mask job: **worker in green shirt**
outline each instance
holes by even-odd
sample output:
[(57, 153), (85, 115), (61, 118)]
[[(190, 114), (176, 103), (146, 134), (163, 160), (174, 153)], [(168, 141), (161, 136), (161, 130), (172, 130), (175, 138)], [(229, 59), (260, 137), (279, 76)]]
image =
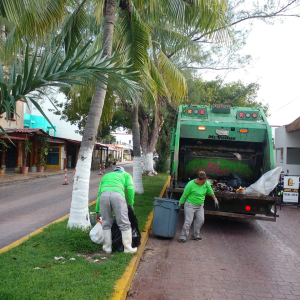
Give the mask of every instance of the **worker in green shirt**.
[[(115, 211), (116, 221), (122, 234), (122, 242), (124, 246), (124, 253), (135, 253), (138, 248), (132, 248), (132, 233), (131, 224), (128, 217), (128, 208), (129, 206), (133, 211), (134, 197), (134, 190), (133, 181), (131, 175), (125, 171), (123, 167), (117, 166), (114, 171), (105, 175), (102, 179), (100, 183), (96, 206), (97, 220), (100, 216), (99, 210), (101, 211), (104, 240), (103, 249), (108, 254), (112, 252), (112, 236), (111, 229), (113, 222), (113, 218), (112, 211)], [(125, 188), (127, 189), (128, 199), (128, 206), (127, 205), (125, 197)]]
[(179, 202), (179, 208), (183, 208), (184, 204), (184, 216), (185, 216), (183, 228), (180, 237), (178, 241), (181, 243), (186, 243), (186, 240), (189, 234), (190, 226), (194, 220), (194, 230), (192, 235), (192, 239), (198, 241), (203, 240), (200, 236), (200, 230), (204, 222), (204, 206), (205, 196), (208, 195), (212, 197), (214, 201), (215, 207), (218, 207), (218, 201), (207, 179), (206, 173), (203, 171), (199, 171), (195, 180), (189, 181), (184, 190), (184, 192)]

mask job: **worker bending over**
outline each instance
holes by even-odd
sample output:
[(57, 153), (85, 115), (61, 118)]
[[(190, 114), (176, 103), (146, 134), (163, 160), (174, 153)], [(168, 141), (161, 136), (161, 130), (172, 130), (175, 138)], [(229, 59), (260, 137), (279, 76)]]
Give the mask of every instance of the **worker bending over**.
[[(128, 209), (125, 197), (125, 188), (127, 189), (128, 197), (128, 206), (133, 209), (134, 199), (134, 190), (133, 181), (131, 175), (125, 171), (123, 167), (117, 166), (114, 171), (105, 175), (102, 179), (100, 183), (96, 206), (97, 218), (100, 214), (98, 212), (101, 211), (104, 240), (103, 250), (108, 254), (112, 252), (112, 236), (111, 229), (113, 222), (112, 210), (115, 212), (116, 221), (122, 234), (122, 242), (124, 246), (124, 253), (135, 253), (138, 248), (132, 248), (132, 233), (131, 224), (128, 217)], [(99, 201), (100, 203), (100, 210), (99, 209)]]

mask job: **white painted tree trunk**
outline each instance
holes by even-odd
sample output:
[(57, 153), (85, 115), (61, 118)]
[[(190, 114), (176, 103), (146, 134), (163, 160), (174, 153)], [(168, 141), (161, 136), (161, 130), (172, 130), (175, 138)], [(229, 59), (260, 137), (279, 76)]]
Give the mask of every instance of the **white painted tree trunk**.
[(89, 188), (90, 174), (90, 170), (92, 153), (92, 149), (80, 149), (81, 151), (80, 157), (86, 157), (83, 160), (79, 159), (76, 166), (76, 173), (74, 179), (72, 196), (72, 200), (70, 214), (68, 225), (69, 228), (76, 227), (86, 228), (90, 226), (89, 212), (88, 205), (89, 199), (88, 194)]
[(154, 171), (153, 156), (153, 152), (149, 152), (149, 153), (144, 154), (143, 160), (144, 164), (143, 172), (146, 173), (147, 173), (148, 176), (156, 176), (158, 172)]
[(149, 176), (156, 176), (157, 174), (158, 173), (154, 170), (153, 153), (154, 149), (157, 142), (160, 128), (161, 120), (161, 119), (156, 111), (155, 114), (155, 118), (156, 119), (151, 122), (149, 122), (149, 116), (145, 115), (144, 116), (142, 111), (139, 117), (139, 123), (141, 127), (141, 145), (143, 153), (143, 163), (144, 161), (143, 173), (145, 173)]
[[(96, 140), (97, 133), (104, 103), (106, 92), (106, 86), (103, 85), (104, 89), (97, 87), (94, 97), (91, 104), (84, 131), (76, 167), (76, 173), (74, 181), (70, 214), (68, 225), (68, 228), (78, 227), (84, 229), (90, 226), (89, 211), (88, 207), (90, 171), (92, 159), (92, 154)], [(114, 27), (116, 0), (107, 0), (105, 14), (102, 45), (104, 49), (103, 56), (109, 59), (111, 56)]]
[(141, 146), (140, 141), (140, 130), (138, 120), (138, 104), (133, 104), (133, 121), (132, 125), (133, 147), (133, 156), (134, 154), (133, 163), (133, 180), (135, 191), (135, 193), (141, 194), (145, 193), (144, 192), (142, 177), (141, 154), (141, 149), (140, 151)]
[(153, 169), (153, 152), (148, 152), (150, 153), (145, 153), (143, 159), (144, 165), (144, 169), (146, 172), (154, 170)]
[(141, 161), (141, 157), (134, 157), (133, 160), (133, 181), (134, 185), (135, 193), (142, 194), (144, 193), (144, 191), (142, 179), (142, 170)]

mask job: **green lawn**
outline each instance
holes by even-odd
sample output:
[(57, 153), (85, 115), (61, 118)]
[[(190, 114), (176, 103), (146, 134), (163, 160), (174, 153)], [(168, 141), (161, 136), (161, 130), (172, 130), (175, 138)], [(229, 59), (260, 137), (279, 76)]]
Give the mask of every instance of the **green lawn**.
[[(18, 299), (22, 300), (47, 299), (67, 299), (74, 300), (107, 299), (111, 296), (115, 283), (124, 271), (133, 255), (115, 252), (111, 255), (107, 255), (102, 251), (102, 247), (92, 242), (89, 237), (88, 232), (83, 232), (78, 229), (67, 230), (67, 220), (59, 223), (53, 224), (37, 235), (15, 248), (0, 255), (0, 300), (7, 300)], [(134, 209), (139, 221), (139, 226), (142, 231), (153, 206), (154, 197), (158, 197), (168, 176), (167, 174), (160, 174), (155, 177), (143, 177), (145, 193), (141, 195), (136, 195)], [(90, 206), (90, 211), (95, 211), (94, 206)], [(61, 257), (65, 259), (55, 260), (54, 257)], [(91, 260), (87, 259), (83, 256), (89, 256)], [(96, 257), (100, 261), (95, 264)], [(102, 260), (103, 256), (108, 258)]]

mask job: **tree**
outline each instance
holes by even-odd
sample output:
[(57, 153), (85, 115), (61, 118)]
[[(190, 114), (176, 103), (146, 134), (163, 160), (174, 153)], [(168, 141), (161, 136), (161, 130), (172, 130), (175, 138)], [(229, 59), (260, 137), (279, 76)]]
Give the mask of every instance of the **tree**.
[(187, 82), (189, 87), (189, 102), (195, 105), (208, 105), (224, 103), (225, 104), (230, 104), (231, 106), (252, 107), (259, 107), (263, 109), (264, 113), (268, 116), (268, 105), (263, 103), (256, 100), (259, 85), (255, 83), (252, 83), (245, 85), (240, 81), (237, 82), (225, 83), (219, 78), (215, 80), (209, 81), (204, 81), (200, 78), (189, 78)]
[(133, 179), (135, 191), (140, 194), (144, 193), (144, 190), (142, 180), (141, 156), (141, 149), (140, 144), (141, 146), (140, 137), (140, 131), (138, 117), (138, 104), (134, 105), (133, 106), (133, 110), (132, 114), (133, 120), (132, 128), (133, 144), (133, 157), (134, 155), (133, 164)]
[[(163, 122), (162, 106), (168, 101), (178, 104), (185, 97), (186, 91), (186, 85), (183, 77), (176, 67), (165, 54), (164, 49), (167, 47), (174, 49), (179, 42), (181, 47), (187, 48), (185, 42), (187, 38), (183, 39), (182, 31), (188, 26), (193, 26), (204, 31), (215, 28), (216, 24), (225, 24), (223, 16), (226, 9), (223, 1), (207, 3), (206, 8), (201, 1), (166, 1), (154, 8), (148, 7), (153, 10), (152, 16), (148, 13), (147, 6), (143, 7), (135, 1), (130, 2), (128, 0), (122, 7), (127, 13), (124, 17), (124, 25), (120, 27), (122, 39), (119, 47), (128, 47), (130, 44), (130, 58), (134, 68), (140, 71), (141, 75), (140, 82), (144, 89), (142, 95), (137, 99), (132, 99), (133, 123), (133, 137), (134, 143), (142, 143), (138, 145), (134, 145), (134, 182), (140, 182), (135, 185), (136, 190), (142, 190), (141, 182), (140, 145), (143, 151), (144, 171), (148, 174), (154, 174), (153, 163), (153, 151), (157, 140), (160, 127)], [(189, 42), (189, 46), (194, 43)], [(190, 20), (194, 21), (190, 24)], [(140, 122), (136, 122), (137, 118)], [(210, 9), (207, 8), (211, 5)]]
[[(1, 89), (0, 98), (0, 114), (16, 111), (16, 102), (22, 99), (26, 102), (31, 101), (43, 115), (47, 118), (45, 114), (35, 100), (35, 96), (32, 92), (36, 91), (40, 88), (50, 86), (68, 87), (73, 84), (84, 84), (85, 80), (93, 81), (93, 79), (99, 80), (97, 85), (102, 87), (108, 82), (112, 83), (120, 92), (124, 91), (124, 85), (131, 90), (135, 84), (129, 79), (133, 74), (128, 73), (126, 77), (121, 74), (127, 69), (123, 68), (113, 68), (114, 58), (108, 60), (104, 58), (97, 57), (103, 54), (102, 50), (97, 51), (93, 57), (89, 57), (87, 53), (90, 43), (88, 43), (82, 48), (75, 47), (72, 51), (65, 55), (61, 48), (61, 42), (60, 44), (48, 46), (38, 61), (37, 52), (36, 50), (32, 58), (29, 52), (29, 46), (24, 50), (23, 61), (20, 54), (16, 55), (10, 76), (8, 81), (4, 76), (2, 64), (0, 67), (0, 85)], [(106, 74), (110, 74), (109, 80)]]
[[(288, 15), (288, 9), (298, 7), (293, 7), (294, 1), (283, 4), (278, 2), (278, 6), (272, 4), (256, 7), (252, 10), (245, 11), (239, 10), (239, 6), (242, 2), (231, 1), (223, 19), (217, 19), (215, 28), (211, 30), (204, 26), (208, 25), (203, 20), (203, 15), (197, 20), (197, 15), (198, 11), (194, 9), (195, 15), (189, 11), (191, 22), (181, 23), (184, 25), (182, 30), (176, 32), (176, 27), (171, 29), (166, 27), (167, 33), (161, 28), (161, 24), (167, 24), (163, 20), (159, 23), (152, 27), (152, 33), (151, 37), (156, 43), (158, 49), (180, 70), (184, 70), (188, 68), (197, 69), (211, 69), (215, 70), (232, 69), (243, 67), (250, 62), (250, 55), (242, 58), (237, 54), (245, 42), (249, 29), (241, 30), (236, 29), (235, 25), (250, 19), (271, 19), (279, 16)], [(163, 116), (161, 106), (156, 105), (164, 98), (160, 100), (156, 99), (155, 105), (152, 105), (150, 110), (145, 109), (145, 105), (140, 105), (139, 119), (141, 131), (141, 142), (143, 153), (149, 153), (149, 159), (144, 155), (145, 168), (151, 175), (152, 163), (151, 150), (156, 143), (158, 128), (163, 122)], [(249, 99), (243, 99), (243, 94), (248, 95), (255, 87), (254, 83), (245, 87), (240, 82), (240, 87), (228, 87), (227, 95), (232, 94), (233, 99), (226, 99), (238, 105), (250, 106), (257, 105), (256, 101)], [(222, 57), (218, 59), (222, 44), (229, 40), (226, 35), (232, 37), (234, 43), (228, 43), (230, 46), (224, 56), (226, 60)], [(160, 113), (160, 116), (155, 115), (156, 111)], [(224, 30), (229, 27), (233, 31)], [(257, 103), (260, 105), (267, 109), (262, 103)], [(224, 88), (221, 92), (226, 92)], [(227, 65), (223, 64), (225, 60)], [(232, 90), (236, 88), (235, 92)]]
[(177, 113), (177, 109), (175, 109), (172, 105), (168, 104), (167, 104), (164, 116), (164, 121), (162, 126), (158, 137), (158, 141), (155, 148), (157, 153), (158, 153), (158, 157), (155, 162), (155, 171), (160, 172), (166, 172), (170, 170), (170, 150), (172, 135), (172, 129), (174, 126), (174, 122), (176, 118)]
[(239, 52), (246, 43), (247, 37), (251, 31), (251, 27), (255, 21), (261, 21), (271, 24), (277, 21), (282, 22), (285, 18), (300, 17), (300, 4), (299, 0), (275, 0), (271, 1), (267, 0), (253, 1), (229, 0), (226, 15), (228, 21), (226, 26), (230, 29), (233, 42), (229, 44), (219, 43), (218, 38), (211, 39), (212, 35), (216, 34), (219, 30), (223, 28), (223, 24), (214, 29), (204, 32), (192, 28), (184, 33), (195, 43), (195, 51), (188, 56), (184, 56), (180, 51), (172, 51), (167, 54), (172, 57), (179, 69), (184, 70), (189, 69), (202, 71), (207, 70), (220, 72), (221, 71), (227, 72), (239, 69), (244, 68), (251, 63), (251, 55), (240, 56)]
[(107, 144), (111, 144), (116, 142), (116, 137), (110, 134), (103, 136), (100, 141), (103, 143)]
[[(215, 0), (206, 1), (194, 0), (196, 1), (171, 0), (161, 1), (155, 0), (141, 1), (137, 0), (135, 1), (119, 1), (120, 7), (128, 12), (129, 17), (131, 17), (131, 7), (135, 7), (139, 11), (146, 17), (154, 23), (160, 23), (163, 16), (170, 28), (174, 27), (182, 29), (189, 21), (193, 21), (192, 26), (204, 32), (214, 29), (224, 23), (224, 12), (226, 9), (226, 2), (223, 0), (219, 1)], [(104, 84), (101, 89), (98, 85), (95, 91), (87, 119), (77, 165), (77, 171), (78, 177), (74, 186), (72, 200), (70, 217), (68, 225), (70, 227), (76, 226), (85, 227), (89, 225), (87, 209), (88, 197), (89, 168), (91, 160), (91, 152), (94, 144), (101, 115), (106, 92), (106, 87)], [(28, 37), (37, 36), (47, 31), (47, 27), (53, 30), (61, 26), (55, 23), (55, 16), (59, 17), (58, 21), (61, 21), (66, 10), (68, 10), (71, 1), (59, 1), (52, 7), (50, 2), (46, 0), (40, 0), (36, 8), (32, 0), (28, 0), (25, 5), (21, 20), (28, 20), (28, 25), (24, 22), (20, 28), (20, 22), (16, 22), (17, 26), (15, 32), (11, 37), (13, 38), (22, 30), (30, 29)], [(109, 58), (111, 54), (114, 27), (115, 9), (116, 2), (111, 0), (106, 0), (105, 5), (104, 25), (103, 32), (102, 45), (104, 49), (103, 57)], [(70, 34), (66, 36), (66, 46), (71, 45), (71, 50), (77, 37), (83, 30), (76, 31), (77, 27), (73, 26), (82, 23), (73, 21), (84, 12), (82, 8), (87, 1), (83, 1), (73, 9), (74, 14), (71, 14), (72, 22), (65, 21), (66, 26), (60, 27)], [(50, 13), (43, 11), (41, 3), (50, 5)], [(29, 4), (33, 7), (36, 23), (32, 22), (32, 13), (28, 8)], [(46, 28), (43, 23), (36, 31), (33, 26), (44, 20), (47, 24)], [(142, 45), (138, 45), (138, 50), (137, 54), (145, 52)], [(102, 11), (104, 1), (96, 7), (98, 12)], [(144, 61), (139, 61), (139, 54), (136, 61), (142, 66)], [(95, 38), (94, 43), (96, 46), (100, 39)], [(12, 5), (15, 9), (15, 0)], [(153, 93), (151, 85), (149, 90)], [(55, 7), (58, 3), (62, 6)], [(53, 7), (57, 8), (54, 14), (54, 11)], [(99, 23), (99, 16), (96, 16)], [(133, 96), (132, 100), (137, 100)], [(158, 54), (162, 55), (163, 51)], [(226, 31), (222, 29), (220, 32)], [(142, 75), (142, 71), (138, 69)]]

